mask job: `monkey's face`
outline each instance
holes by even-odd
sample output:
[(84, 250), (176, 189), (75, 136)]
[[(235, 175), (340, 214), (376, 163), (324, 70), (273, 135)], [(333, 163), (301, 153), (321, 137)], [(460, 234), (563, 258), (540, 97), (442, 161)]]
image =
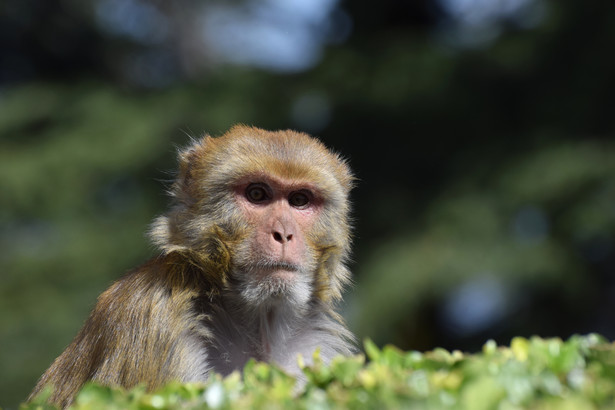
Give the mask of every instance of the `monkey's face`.
[(234, 279), (240, 283), (240, 292), (245, 301), (252, 305), (282, 301), (288, 301), (300, 306), (307, 304), (311, 296), (315, 276), (317, 256), (309, 242), (310, 235), (322, 210), (323, 199), (316, 188), (310, 184), (261, 175), (245, 178), (234, 187), (234, 198), (243, 218), (249, 227), (249, 234), (235, 254), (233, 272)]
[(194, 264), (202, 267), (210, 282), (222, 289), (231, 284), (230, 294), (237, 290), (249, 307), (286, 300), (303, 307), (313, 298), (328, 304), (340, 299), (343, 285), (349, 281), (349, 272), (345, 265), (350, 249), (350, 236), (348, 195), (352, 185), (353, 177), (346, 163), (317, 140), (305, 134), (289, 131), (272, 132), (250, 127), (236, 126), (219, 138), (205, 137), (181, 152), (179, 172), (172, 189), (174, 200), (171, 210), (152, 225), (151, 235), (154, 241), (165, 253), (176, 252), (190, 256)]

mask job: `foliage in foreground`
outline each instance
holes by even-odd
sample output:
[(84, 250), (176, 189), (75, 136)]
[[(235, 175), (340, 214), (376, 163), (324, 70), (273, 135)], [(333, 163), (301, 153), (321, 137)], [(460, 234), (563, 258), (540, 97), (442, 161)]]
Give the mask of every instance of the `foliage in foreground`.
[[(297, 393), (294, 388), (294, 379), (276, 368), (263, 363), (251, 362), (245, 368), (243, 378), (237, 372), (224, 379), (217, 375), (204, 384), (171, 384), (157, 392), (149, 393), (140, 387), (128, 391), (89, 384), (77, 396), (74, 409), (181, 409), (206, 408), (222, 409), (241, 408), (303, 408), (316, 409), (339, 408), (412, 408), (497, 409), (582, 409), (611, 408), (615, 405), (615, 344), (608, 342), (600, 336), (594, 334), (586, 336), (574, 336), (568, 340), (516, 337), (508, 347), (499, 347), (492, 341), (485, 343), (482, 353), (473, 354), (437, 349), (424, 353), (414, 351), (404, 352), (390, 345), (380, 350), (370, 340), (364, 344), (368, 359), (361, 355), (335, 360), (327, 367), (316, 356), (314, 365), (303, 368), (308, 381), (304, 389)], [(44, 408), (41, 401), (22, 406), (22, 410)]]

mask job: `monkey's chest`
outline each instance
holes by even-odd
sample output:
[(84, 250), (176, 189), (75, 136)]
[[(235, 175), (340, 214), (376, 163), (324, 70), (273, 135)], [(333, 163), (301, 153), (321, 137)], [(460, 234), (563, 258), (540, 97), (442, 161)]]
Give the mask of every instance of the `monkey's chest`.
[(244, 341), (237, 340), (232, 342), (228, 342), (223, 344), (211, 344), (208, 346), (207, 353), (209, 367), (215, 372), (226, 376), (236, 370), (241, 370), (251, 357), (259, 361), (269, 361), (269, 357), (265, 357), (253, 347), (247, 345)]
[(276, 364), (291, 374), (296, 374), (298, 370), (297, 359), (297, 354), (307, 354), (311, 356), (311, 352), (303, 352), (297, 339), (299, 335), (296, 331), (291, 334), (283, 334), (279, 332), (262, 332), (255, 330), (230, 329), (226, 327), (215, 332), (214, 342), (207, 344), (207, 355), (208, 367), (214, 371), (226, 376), (235, 370), (241, 371), (249, 359)]

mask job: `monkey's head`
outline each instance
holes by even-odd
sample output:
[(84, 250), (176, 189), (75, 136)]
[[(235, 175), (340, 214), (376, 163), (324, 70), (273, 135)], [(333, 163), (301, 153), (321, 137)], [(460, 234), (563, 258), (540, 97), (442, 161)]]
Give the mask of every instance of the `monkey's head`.
[(172, 188), (173, 204), (169, 212), (155, 221), (151, 231), (152, 240), (166, 253), (177, 252), (199, 267), (211, 283), (222, 291), (231, 289), (239, 295), (247, 305), (256, 307), (281, 301), (290, 302), (298, 307), (305, 306), (314, 298), (328, 304), (340, 298), (343, 286), (349, 279), (349, 273), (345, 265), (350, 251), (350, 237), (348, 196), (353, 182), (353, 177), (346, 163), (317, 140), (305, 134), (292, 131), (272, 132), (245, 126), (236, 126), (217, 139), (206, 136), (180, 152), (179, 174)]

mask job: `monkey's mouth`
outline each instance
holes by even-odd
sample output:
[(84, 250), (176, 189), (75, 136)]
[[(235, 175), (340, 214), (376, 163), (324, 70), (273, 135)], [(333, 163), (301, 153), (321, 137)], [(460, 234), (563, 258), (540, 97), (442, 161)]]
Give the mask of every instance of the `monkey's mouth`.
[(253, 269), (265, 273), (286, 272), (291, 273), (295, 273), (300, 271), (301, 269), (299, 265), (290, 262), (278, 261), (263, 261), (258, 263), (253, 266)]
[(257, 275), (261, 277), (276, 278), (282, 280), (292, 280), (301, 270), (300, 266), (293, 263), (282, 261), (270, 261), (266, 260), (252, 265), (250, 270)]

